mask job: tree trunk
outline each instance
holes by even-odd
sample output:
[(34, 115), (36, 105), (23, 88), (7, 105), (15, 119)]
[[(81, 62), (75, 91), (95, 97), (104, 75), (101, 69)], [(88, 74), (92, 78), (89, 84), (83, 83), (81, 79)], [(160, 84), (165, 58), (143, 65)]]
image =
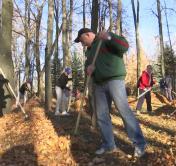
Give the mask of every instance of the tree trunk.
[[(169, 26), (168, 19), (167, 8), (165, 0), (164, 0), (165, 10), (165, 16), (166, 20), (167, 30), (169, 41), (170, 49), (173, 50), (172, 48), (172, 44), (171, 39)], [(175, 70), (174, 70), (173, 74), (173, 78), (172, 85), (174, 86), (172, 86), (175, 91), (175, 76), (176, 78), (175, 74)], [(172, 58), (174, 59), (174, 54), (172, 54)]]
[(164, 56), (164, 46), (163, 37), (162, 22), (161, 10), (160, 5), (160, 0), (157, 0), (157, 5), (158, 19), (159, 31), (160, 43), (160, 47), (161, 61), (161, 69), (162, 77), (166, 76), (165, 75), (165, 71)]
[(85, 0), (83, 0), (83, 27), (85, 27), (86, 23), (86, 17), (85, 10), (86, 12)]
[(67, 24), (66, 5), (66, 0), (62, 0), (62, 39), (63, 55), (63, 67), (68, 66), (70, 65), (71, 59), (69, 58), (68, 47), (68, 39)]
[[(0, 30), (2, 27), (2, 0), (0, 0)], [(86, 0), (84, 0), (84, 1), (85, 1)]]
[(103, 2), (101, 9), (99, 9), (100, 16), (99, 23), (99, 31), (101, 31), (105, 29), (105, 20), (106, 12), (106, 8), (107, 8)]
[(43, 81), (42, 81), (43, 79), (41, 77), (41, 69), (40, 64), (41, 66), (40, 59), (40, 46), (39, 48), (40, 44), (40, 28), (41, 24), (42, 12), (45, 0), (44, 0), (42, 4), (42, 5), (37, 8), (37, 14), (35, 22), (36, 22), (35, 43), (35, 49), (34, 54), (36, 58), (36, 68), (38, 80), (38, 96), (42, 98), (43, 94), (41, 93), (43, 93), (42, 88)]
[(136, 14), (134, 2), (134, 0), (131, 0), (133, 14), (134, 22), (135, 29), (136, 41), (137, 57), (137, 82), (139, 78), (141, 73), (141, 49), (140, 45), (139, 32), (139, 0), (137, 0), (137, 16)]
[(109, 10), (109, 19), (110, 23), (109, 30), (111, 33), (113, 29), (113, 25), (112, 12), (112, 0), (108, 0)]
[(25, 31), (25, 76), (27, 81), (30, 77), (30, 72), (31, 74), (30, 67), (30, 39), (29, 35), (30, 29), (30, 4), (29, 0), (25, 0), (25, 21), (24, 25)]
[(71, 66), (71, 50), (72, 36), (72, 24), (73, 10), (73, 0), (70, 0), (70, 11), (68, 12), (70, 12), (67, 23), (67, 27), (68, 27), (66, 32), (67, 36), (67, 41), (66, 39), (67, 43), (67, 50), (66, 48), (67, 55), (66, 53), (67, 57), (67, 61), (68, 60), (66, 64), (66, 66)]
[[(11, 52), (12, 31), (12, 24), (13, 8), (13, 4), (12, 0), (3, 0), (2, 2), (1, 19), (0, 36), (0, 67), (3, 71), (6, 77), (14, 90), (15, 87), (14, 81), (14, 70)], [(9, 94), (2, 81), (1, 83), (0, 81), (0, 111), (2, 111), (2, 108), (4, 112), (9, 112), (12, 103), (10, 98), (7, 98)], [(2, 79), (2, 74), (1, 76)], [(0, 73), (1, 74), (3, 73)]]
[(47, 43), (45, 51), (45, 104), (46, 110), (50, 110), (51, 108), (52, 91), (51, 78), (51, 53), (53, 34), (53, 30), (54, 14), (54, 4), (53, 0), (48, 0), (48, 14), (47, 31)]
[(96, 32), (97, 34), (98, 22), (99, 19), (98, 18), (99, 7), (98, 0), (94, 0), (92, 1), (92, 5), (91, 20), (91, 28), (95, 34)]
[(116, 27), (116, 34), (121, 35), (122, 35), (122, 1), (120, 0), (118, 0), (117, 16)]

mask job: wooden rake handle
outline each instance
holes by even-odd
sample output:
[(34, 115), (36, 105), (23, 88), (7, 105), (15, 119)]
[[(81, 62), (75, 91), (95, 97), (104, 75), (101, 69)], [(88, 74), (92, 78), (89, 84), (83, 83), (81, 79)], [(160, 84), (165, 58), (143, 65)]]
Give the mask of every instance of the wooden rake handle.
[[(17, 101), (17, 97), (12, 87), (8, 81), (7, 85), (9, 89)], [(21, 110), (25, 116), (25, 118), (28, 118), (28, 116), (21, 104), (19, 101), (18, 105), (19, 104)], [(2, 69), (0, 67), (0, 72), (5, 79), (6, 77)]]
[[(79, 111), (76, 123), (76, 128), (75, 126), (74, 134), (77, 134), (78, 129), (80, 120), (81, 114), (83, 107), (84, 99), (86, 95), (87, 88), (91, 77), (91, 75), (88, 75), (86, 82), (86, 83), (83, 94), (81, 98), (80, 111)], [(96, 49), (95, 56), (94, 57), (91, 65), (94, 66), (95, 66), (95, 62), (98, 56), (99, 51), (102, 44), (102, 40), (100, 40)]]

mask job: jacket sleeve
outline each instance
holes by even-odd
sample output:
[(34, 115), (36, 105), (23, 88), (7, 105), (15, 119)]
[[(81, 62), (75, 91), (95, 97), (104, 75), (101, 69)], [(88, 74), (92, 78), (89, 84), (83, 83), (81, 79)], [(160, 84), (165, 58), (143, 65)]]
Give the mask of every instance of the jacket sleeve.
[(111, 48), (112, 51), (115, 52), (122, 54), (126, 52), (128, 50), (129, 46), (128, 42), (127, 41), (123, 36), (119, 36), (113, 33), (109, 32), (110, 36), (111, 36), (111, 40), (107, 40), (106, 43), (107, 47)]

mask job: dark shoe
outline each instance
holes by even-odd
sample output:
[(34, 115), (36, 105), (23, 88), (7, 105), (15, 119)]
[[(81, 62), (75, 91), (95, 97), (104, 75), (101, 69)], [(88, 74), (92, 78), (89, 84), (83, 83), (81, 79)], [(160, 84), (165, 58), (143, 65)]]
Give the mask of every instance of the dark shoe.
[(149, 116), (150, 115), (154, 115), (154, 113), (150, 111), (148, 111)]

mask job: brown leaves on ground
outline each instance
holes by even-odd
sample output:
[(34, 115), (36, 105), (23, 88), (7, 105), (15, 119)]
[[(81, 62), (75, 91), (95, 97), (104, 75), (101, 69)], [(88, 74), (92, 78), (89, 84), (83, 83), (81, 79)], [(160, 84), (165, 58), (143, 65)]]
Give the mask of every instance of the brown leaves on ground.
[(50, 120), (48, 120), (43, 109), (39, 107), (34, 107), (38, 105), (39, 102), (33, 101), (26, 105), (25, 109), (29, 115), (29, 120), (25, 121), (22, 112), (6, 114), (3, 118), (0, 119), (1, 132), (0, 133), (0, 155), (1, 153), (0, 161), (0, 165), (54, 165), (58, 165), (58, 163), (65, 163), (65, 159), (61, 154), (65, 153), (65, 157), (67, 158), (67, 162), (74, 165), (74, 162), (69, 152), (70, 142), (69, 140), (63, 137), (58, 137), (56, 133)]
[(85, 110), (87, 109), (88, 105), (88, 98), (86, 97), (82, 98), (84, 97), (82, 97), (78, 99), (74, 99), (76, 100), (72, 103), (71, 107), (76, 111), (79, 112), (81, 108), (81, 103), (82, 105), (82, 109)]
[[(25, 109), (29, 115), (29, 120), (25, 121), (22, 113), (18, 110), (5, 115), (2, 119), (0, 117), (0, 165), (9, 166), (9, 165), (18, 166), (22, 166), (29, 165), (33, 166), (37, 165), (52, 166), (70, 166), (79, 165), (92, 166), (96, 165), (101, 166), (132, 165), (165, 165), (169, 166), (176, 165), (176, 125), (175, 118), (176, 116), (174, 112), (175, 109), (174, 104), (168, 102), (164, 97), (157, 94), (152, 94), (153, 115), (149, 115), (145, 113), (146, 105), (144, 105), (143, 112), (136, 117), (139, 121), (143, 132), (148, 144), (145, 155), (140, 159), (133, 158), (133, 148), (125, 132), (122, 121), (117, 111), (113, 108), (111, 116), (115, 138), (119, 151), (111, 154), (105, 154), (97, 157), (94, 153), (100, 144), (100, 133), (97, 131), (92, 131), (90, 127), (90, 118), (83, 114), (82, 115), (79, 127), (79, 131), (78, 135), (73, 135), (77, 118), (77, 112), (71, 112), (71, 116), (66, 116), (56, 117), (53, 112), (47, 112), (47, 116), (39, 99), (31, 100), (28, 103), (25, 107)], [(136, 102), (131, 103), (131, 107), (135, 109)], [(135, 100), (132, 98), (128, 100)], [(80, 105), (76, 107), (80, 108)]]

